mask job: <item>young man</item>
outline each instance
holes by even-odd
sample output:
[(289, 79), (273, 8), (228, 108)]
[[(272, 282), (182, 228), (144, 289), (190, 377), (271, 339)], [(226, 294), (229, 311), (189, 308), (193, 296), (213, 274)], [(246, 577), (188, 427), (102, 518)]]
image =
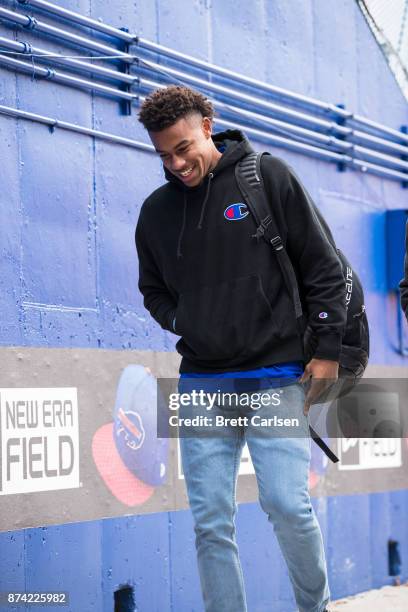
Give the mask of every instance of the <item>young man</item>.
[[(181, 356), (181, 380), (233, 378), (260, 379), (259, 387), (274, 390), (288, 379), (279, 409), (281, 414), (295, 415), (303, 432), (308, 429), (307, 412), (313, 398), (313, 379), (337, 379), (339, 354), (345, 318), (344, 279), (338, 257), (323, 233), (309, 198), (291, 169), (280, 159), (265, 155), (261, 167), (266, 189), (288, 251), (297, 270), (308, 318), (318, 340), (314, 357), (305, 365), (294, 310), (272, 248), (254, 236), (257, 227), (238, 189), (234, 173), (236, 163), (253, 150), (247, 138), (235, 129), (212, 136), (213, 106), (203, 95), (186, 87), (172, 86), (152, 92), (143, 103), (139, 116), (163, 162), (167, 183), (152, 193), (143, 204), (135, 234), (140, 266), (139, 286), (146, 308), (162, 327), (181, 336), (176, 347)], [(225, 436), (181, 437), (180, 442), (186, 486), (195, 523), (197, 558), (206, 612), (245, 612), (247, 608), (235, 534), (235, 490), (242, 447), (247, 442), (255, 469), (261, 505), (273, 525), (288, 568), (300, 612), (324, 612), (330, 598), (322, 537), (308, 494), (310, 438), (303, 436), (283, 437), (270, 434), (271, 426), (256, 435), (252, 426), (224, 426)], [(262, 416), (273, 414), (271, 405), (257, 411)], [(300, 381), (312, 381), (307, 397)], [(252, 413), (250, 407), (239, 414)], [(217, 413), (226, 413), (222, 405)]]

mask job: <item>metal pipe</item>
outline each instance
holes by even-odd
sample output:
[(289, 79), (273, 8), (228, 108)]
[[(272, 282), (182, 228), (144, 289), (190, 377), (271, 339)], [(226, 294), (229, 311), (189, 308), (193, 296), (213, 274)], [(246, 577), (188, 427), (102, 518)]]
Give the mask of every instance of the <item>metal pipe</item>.
[(93, 29), (122, 40), (130, 44), (135, 42), (136, 37), (128, 33), (104, 23), (75, 12), (42, 0), (18, 0), (19, 3), (23, 5), (29, 5), (55, 14), (76, 23)]
[(305, 128), (276, 119), (234, 106), (225, 104), (216, 100), (211, 100), (214, 107), (224, 114), (238, 115), (253, 122), (270, 125), (272, 129), (285, 130), (292, 132), (298, 136), (315, 140), (327, 146), (336, 146), (342, 149), (348, 149), (352, 147), (352, 143)]
[(249, 86), (262, 89), (268, 93), (285, 97), (299, 103), (305, 103), (316, 107), (325, 112), (333, 113), (345, 119), (350, 114), (343, 109), (310, 97), (304, 96), (279, 87), (270, 85), (258, 80), (229, 70), (174, 50), (164, 46), (125, 32), (91, 18), (86, 17), (76, 12), (71, 11), (44, 0), (17, 0), (21, 4), (27, 4), (47, 11), (98, 31), (115, 37), (128, 43), (136, 43), (141, 47), (147, 50), (193, 66), (200, 69), (211, 72), (225, 78), (239, 81)]
[(46, 79), (51, 80), (76, 87), (90, 89), (112, 97), (118, 98), (131, 101), (137, 99), (137, 95), (115, 89), (86, 80), (77, 78), (64, 73), (47, 68), (32, 65), (0, 54), (0, 62), (9, 68), (22, 72), (40, 76)]
[(237, 73), (203, 61), (152, 42), (140, 37), (137, 42), (138, 46), (153, 52), (164, 55), (174, 60), (180, 61), (213, 73), (228, 79), (237, 81), (247, 85), (259, 88), (269, 93), (279, 96), (283, 96), (295, 102), (304, 103), (345, 120), (351, 121), (358, 126), (368, 127), (386, 134), (408, 145), (408, 136), (394, 129), (373, 121), (331, 104), (327, 104), (313, 98), (294, 93), (284, 89), (264, 83)]
[(188, 75), (176, 69), (165, 66), (158, 65), (153, 62), (143, 60), (143, 63), (150, 67), (150, 68), (159, 72), (163, 72), (182, 80), (197, 85), (203, 89), (211, 91), (217, 94), (239, 100), (250, 105), (257, 106), (268, 111), (290, 117), (298, 121), (319, 127), (324, 130), (330, 130), (334, 129), (340, 133), (346, 135), (350, 130), (331, 122), (321, 119), (269, 102), (263, 100), (244, 93), (238, 92), (224, 86), (211, 82), (206, 81), (192, 75)]
[(239, 115), (250, 120), (263, 124), (271, 125), (271, 129), (277, 129), (281, 128), (299, 135), (319, 141), (323, 144), (330, 147), (336, 147), (345, 150), (349, 155), (353, 155), (354, 152), (366, 157), (379, 160), (399, 167), (408, 171), (408, 162), (396, 157), (391, 156), (353, 143), (337, 139), (338, 138), (323, 135), (319, 133), (296, 126), (274, 119), (234, 107), (228, 107), (225, 109), (218, 102), (214, 101), (213, 104), (215, 108), (219, 108), (226, 111), (231, 110), (233, 115)]
[(229, 80), (236, 80), (247, 86), (261, 89), (267, 93), (280, 97), (285, 97), (295, 103), (309, 105), (316, 108), (325, 113), (332, 113), (342, 118), (346, 119), (350, 113), (344, 109), (335, 106), (335, 105), (326, 103), (314, 98), (295, 93), (280, 87), (268, 84), (258, 80), (204, 61), (153, 42), (143, 38), (139, 37), (137, 41), (138, 46), (147, 50), (180, 62), (186, 63), (196, 68), (211, 72)]
[(399, 181), (403, 182), (407, 182), (407, 174), (394, 170), (387, 168), (386, 170), (384, 167), (364, 161), (356, 159), (352, 159), (352, 164), (357, 167), (363, 172), (371, 171), (376, 174), (382, 174), (390, 178), (394, 178)]
[[(392, 165), (397, 166), (404, 169), (408, 172), (408, 162), (401, 159), (384, 154), (358, 145), (353, 145), (353, 150), (363, 156), (380, 160)], [(408, 181), (408, 174), (407, 179)]]
[(16, 41), (0, 36), (0, 46), (23, 54), (29, 57), (33, 54), (41, 56), (49, 55), (53, 57), (37, 57), (34, 59), (42, 62), (63, 64), (81, 72), (90, 72), (105, 78), (125, 83), (131, 86), (138, 83), (138, 78), (124, 73), (99, 66), (71, 58), (64, 58), (58, 54), (42, 48), (34, 46), (31, 43)]
[[(90, 89), (112, 97), (130, 100), (132, 101), (137, 99), (138, 95), (120, 91), (114, 89), (49, 69), (36, 66), (7, 57), (0, 55), (0, 62), (10, 68), (24, 72), (39, 75), (47, 79), (51, 79), (69, 85), (82, 88)], [(311, 153), (327, 159), (348, 162), (345, 156), (319, 148), (309, 144), (306, 145), (277, 136), (267, 135), (269, 140), (279, 145), (290, 146), (291, 149), (307, 151)], [(408, 163), (404, 161), (392, 158), (388, 156), (349, 143), (349, 148), (364, 155), (375, 159), (379, 159), (406, 169), (408, 169)], [(248, 126), (239, 126), (244, 130), (257, 136), (265, 137), (265, 132)], [(149, 87), (156, 87), (158, 83), (147, 82)], [(248, 111), (242, 111), (253, 118), (255, 114)], [(232, 111), (236, 110), (239, 114), (240, 109), (231, 108)], [(258, 119), (262, 122), (262, 116)], [(330, 142), (326, 142), (323, 144), (330, 144)], [(314, 134), (308, 130), (309, 134)], [(335, 139), (331, 140), (335, 143)]]
[(48, 117), (2, 105), (0, 105), (0, 113), (6, 115), (20, 119), (28, 120), (40, 123), (46, 125), (51, 128), (58, 128), (97, 138), (109, 142), (143, 150), (149, 152), (155, 152), (154, 146), (127, 138), (75, 124)]
[[(128, 74), (98, 66), (71, 58), (65, 58), (49, 50), (34, 46), (27, 42), (19, 41), (15, 41), (0, 36), (0, 46), (30, 56), (32, 53), (40, 55), (50, 55), (53, 57), (38, 57), (37, 60), (44, 62), (66, 65), (81, 72), (89, 72), (111, 80), (125, 83), (131, 86), (138, 84), (139, 79)], [(234, 107), (233, 112), (240, 115), (255, 121), (261, 121), (270, 125), (280, 127), (301, 135), (312, 138), (328, 145), (346, 149), (350, 147), (350, 139), (354, 137), (357, 139), (376, 144), (381, 147), (391, 150), (400, 155), (408, 154), (407, 147), (386, 141), (380, 138), (355, 130), (348, 129), (348, 142), (291, 124), (242, 109)], [(213, 105), (221, 110), (227, 107), (214, 100)], [(334, 128), (337, 124), (331, 124)]]
[[(105, 68), (93, 65), (87, 62), (79, 61), (72, 58), (64, 58), (52, 53), (51, 51), (34, 46), (26, 42), (14, 41), (0, 36), (0, 46), (11, 50), (29, 55), (33, 53), (41, 55), (52, 55), (52, 57), (39, 57), (35, 59), (49, 63), (60, 63), (81, 71), (93, 72), (106, 78), (125, 82), (130, 85), (137, 84), (140, 80), (136, 77)], [(336, 146), (346, 149), (351, 146), (347, 142), (328, 136), (294, 125), (289, 124), (269, 117), (258, 115), (255, 113), (234, 107), (232, 112), (256, 121), (283, 128), (307, 137), (313, 138), (330, 146)], [(221, 110), (226, 106), (214, 100), (213, 105)]]
[(351, 133), (349, 138), (359, 141), (364, 141), (395, 152), (395, 154), (402, 155), (408, 155), (408, 149), (407, 145), (398, 144), (393, 142), (387, 141), (379, 137), (356, 130), (352, 129)]
[(134, 60), (133, 56), (108, 46), (50, 25), (44, 22), (36, 20), (30, 16), (14, 12), (4, 8), (0, 8), (0, 17), (12, 21), (25, 28), (32, 29), (49, 34), (73, 43), (90, 49), (109, 56), (114, 57), (128, 63), (132, 63)]
[[(351, 143), (304, 128), (297, 125), (291, 124), (244, 109), (212, 99), (211, 100), (214, 107), (224, 114), (237, 115), (262, 124), (266, 123), (277, 129), (287, 130), (304, 137), (312, 138), (328, 146), (338, 146), (345, 149), (351, 148), (353, 146)], [(138, 83), (143, 89), (147, 89), (152, 91), (156, 89), (164, 88), (165, 85), (148, 79), (140, 78)], [(146, 98), (139, 96), (140, 101)]]
[(373, 130), (380, 131), (396, 139), (401, 142), (408, 144), (408, 135), (407, 135), (392, 128), (390, 128), (379, 123), (358, 115), (352, 115), (349, 120), (357, 125), (361, 125), (368, 128)]
[(363, 172), (371, 171), (376, 174), (380, 174), (400, 181), (406, 182), (408, 179), (408, 175), (401, 172), (361, 160), (340, 154), (332, 153), (311, 146), (305, 145), (267, 134), (255, 129), (237, 125), (236, 123), (230, 123), (226, 121), (216, 119), (216, 123), (223, 125), (225, 127), (231, 127), (245, 130), (247, 133), (251, 133), (255, 136), (260, 137), (265, 140), (269, 140), (286, 148), (303, 150), (307, 149), (311, 153), (317, 157), (324, 158), (340, 163), (344, 163), (347, 165), (354, 166)]
[[(203, 88), (217, 92), (223, 95), (227, 94), (256, 106), (258, 103), (263, 108), (272, 109), (278, 113), (314, 124), (324, 128), (329, 132), (337, 132), (344, 137), (349, 138), (357, 137), (371, 143), (372, 142), (384, 146), (400, 155), (408, 155), (408, 148), (395, 143), (389, 143), (382, 139), (359, 132), (347, 127), (341, 126), (336, 123), (314, 118), (314, 117), (300, 113), (272, 103), (265, 102), (257, 98), (253, 98), (247, 94), (243, 94), (216, 84), (207, 82), (178, 70), (149, 61), (142, 60), (140, 63), (137, 59), (133, 65), (141, 67), (145, 64), (154, 71), (160, 74), (171, 74), (181, 81), (193, 82)], [(329, 144), (341, 147), (344, 142), (335, 138), (333, 142)], [(249, 115), (250, 111), (240, 110), (241, 115), (245, 112)], [(261, 115), (263, 121), (267, 119), (264, 115)], [(144, 80), (142, 77), (140, 83)]]
[[(151, 145), (109, 133), (93, 129), (48, 117), (2, 105), (0, 105), (0, 113), (6, 115), (16, 118), (37, 122), (46, 125), (51, 128), (58, 128), (71, 131), (117, 144), (134, 148), (153, 153), (155, 152), (154, 147)], [(375, 164), (365, 163), (358, 160), (352, 160), (353, 165), (364, 172), (372, 172), (394, 180), (402, 181), (406, 181), (406, 175), (392, 170), (376, 166)]]
[(329, 146), (333, 146), (347, 150), (353, 149), (381, 159), (394, 162), (402, 167), (408, 167), (408, 164), (399, 158), (384, 154), (379, 151), (363, 147), (350, 140), (359, 139), (376, 144), (392, 151), (397, 155), (408, 155), (408, 148), (397, 144), (387, 142), (382, 139), (367, 135), (361, 132), (351, 130), (347, 140), (341, 140), (334, 136), (330, 136), (276, 119), (237, 107), (221, 103), (212, 99), (212, 105), (225, 113), (230, 109), (234, 114), (246, 117), (250, 120), (263, 123), (290, 131), (301, 136), (312, 138)]
[[(215, 108), (230, 114), (236, 114), (262, 124), (266, 123), (275, 129), (279, 128), (295, 132), (300, 136), (308, 137), (315, 140), (319, 140), (323, 145), (330, 146), (334, 146), (344, 149), (351, 155), (355, 152), (362, 156), (380, 160), (404, 169), (408, 170), (408, 162), (355, 144), (309, 130), (255, 113), (230, 105), (226, 105), (217, 101), (212, 101)], [(140, 85), (142, 88), (152, 90), (165, 87), (165, 85), (144, 78), (140, 78)], [(249, 132), (251, 126), (240, 126), (244, 131)], [(259, 130), (256, 130), (252, 133), (258, 134)], [(308, 146), (314, 147), (312, 143)], [(320, 148), (319, 151), (325, 150)]]
[(234, 129), (239, 129), (258, 138), (269, 141), (279, 146), (283, 146), (298, 151), (307, 151), (318, 157), (338, 163), (346, 163), (350, 158), (346, 155), (325, 150), (313, 145), (301, 143), (279, 136), (275, 135), (247, 126), (238, 123), (216, 118), (214, 120), (217, 125), (222, 125), (225, 127), (231, 127)]
[(351, 122), (355, 125), (366, 127), (380, 132), (408, 145), (408, 136), (393, 129), (355, 114), (331, 104), (278, 87), (204, 61), (126, 32), (82, 15), (73, 11), (68, 10), (44, 0), (17, 0), (22, 4), (29, 4), (93, 29), (115, 37), (128, 43), (136, 43), (145, 50), (169, 57), (174, 60), (179, 61), (230, 80), (234, 80), (250, 87), (258, 88), (268, 93), (279, 97), (283, 96), (295, 103), (307, 104), (323, 112), (328, 113)]
[(337, 163), (344, 163), (348, 165), (354, 166), (363, 172), (371, 171), (376, 174), (380, 174), (400, 181), (407, 181), (408, 175), (401, 172), (380, 166), (340, 154), (332, 153), (318, 148), (305, 145), (270, 135), (255, 129), (237, 125), (238, 124), (216, 119), (216, 123), (223, 125), (225, 127), (230, 127), (241, 129), (265, 140), (270, 140), (287, 148), (303, 150), (307, 149), (311, 153), (318, 157), (326, 158)]

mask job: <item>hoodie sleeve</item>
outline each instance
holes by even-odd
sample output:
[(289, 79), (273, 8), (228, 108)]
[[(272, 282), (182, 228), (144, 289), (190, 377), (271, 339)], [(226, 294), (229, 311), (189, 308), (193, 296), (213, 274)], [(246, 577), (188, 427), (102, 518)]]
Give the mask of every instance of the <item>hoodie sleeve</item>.
[(149, 242), (146, 235), (146, 226), (143, 211), (142, 209), (137, 225), (135, 235), (135, 240), (139, 263), (139, 278), (138, 287), (144, 298), (144, 305), (151, 315), (160, 325), (164, 329), (175, 333), (174, 323), (176, 308), (176, 304), (164, 281), (156, 260), (149, 246)]
[(408, 321), (408, 221), (406, 227), (405, 253), (404, 266), (404, 277), (401, 281), (399, 285), (400, 289), (401, 305), (407, 319)]
[[(286, 243), (286, 247), (299, 279), (304, 308), (307, 319), (317, 338), (317, 346), (314, 356), (316, 358), (338, 361), (346, 322), (345, 281), (341, 264), (336, 251), (334, 241), (322, 217), (322, 221), (311, 198), (292, 169), (279, 159), (275, 172), (280, 178), (278, 187), (274, 179), (275, 189), (279, 191), (274, 196), (279, 198), (282, 207), (276, 217), (279, 227), (285, 228), (282, 238)], [(324, 225), (328, 235), (323, 230)]]

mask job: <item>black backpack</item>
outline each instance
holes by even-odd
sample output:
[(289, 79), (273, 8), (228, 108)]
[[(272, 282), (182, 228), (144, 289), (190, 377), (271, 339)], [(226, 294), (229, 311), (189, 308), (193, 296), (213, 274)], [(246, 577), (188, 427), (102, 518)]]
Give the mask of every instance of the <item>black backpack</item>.
[[(302, 305), (295, 271), (281, 238), (266, 193), (261, 173), (261, 158), (265, 153), (251, 153), (237, 163), (235, 170), (236, 179), (241, 192), (258, 226), (256, 236), (267, 241), (274, 250), (288, 291), (292, 298), (300, 334), (303, 336), (304, 356), (306, 364), (312, 357), (318, 342), (310, 326), (305, 326)], [(342, 267), (345, 280), (345, 300), (347, 311), (347, 318), (339, 360), (339, 385), (335, 385), (336, 397), (344, 396), (352, 390), (365, 371), (369, 356), (369, 328), (365, 310), (363, 289), (360, 280), (343, 253), (337, 249), (330, 231), (322, 215), (314, 204), (310, 202), (325, 235), (337, 253)], [(312, 437), (333, 462), (339, 461), (314, 430), (310, 427)], [(334, 399), (332, 390), (330, 399)]]

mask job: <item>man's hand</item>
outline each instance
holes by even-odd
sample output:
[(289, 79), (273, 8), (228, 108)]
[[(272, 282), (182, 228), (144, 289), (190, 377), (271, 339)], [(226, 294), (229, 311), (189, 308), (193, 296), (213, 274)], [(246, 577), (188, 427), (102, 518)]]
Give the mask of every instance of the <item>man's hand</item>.
[(339, 363), (337, 361), (325, 360), (313, 358), (306, 366), (300, 381), (303, 385), (309, 383), (309, 387), (306, 394), (304, 409), (304, 413), (307, 417), (311, 405), (316, 402), (320, 395), (330, 387), (338, 378)]

